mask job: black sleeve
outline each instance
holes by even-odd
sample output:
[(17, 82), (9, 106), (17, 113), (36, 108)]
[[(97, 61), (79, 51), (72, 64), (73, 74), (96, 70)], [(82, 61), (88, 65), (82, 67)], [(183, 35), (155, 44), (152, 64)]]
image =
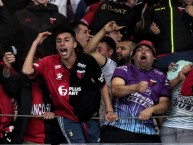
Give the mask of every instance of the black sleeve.
[(2, 47), (5, 52), (12, 50), (10, 49), (13, 44), (14, 47), (13, 41), (14, 43), (14, 38), (18, 38), (16, 37), (20, 36), (15, 34), (19, 34), (21, 33), (21, 29), (20, 29), (21, 27), (19, 25), (19, 20), (18, 20), (16, 15), (12, 16), (14, 17), (11, 17), (10, 21), (8, 21), (8, 23), (1, 32), (0, 35), (0, 43)]
[(17, 100), (16, 96), (20, 96), (17, 94), (19, 94), (22, 86), (22, 75), (17, 73), (18, 74), (13, 75), (15, 76), (11, 76), (8, 78), (4, 78), (4, 80), (3, 87), (8, 96), (12, 98), (16, 98)]
[(101, 71), (101, 69), (99, 65), (93, 57), (91, 55), (91, 62), (92, 62), (91, 66), (93, 67), (92, 70), (92, 77), (97, 85), (101, 87), (106, 83)]
[(10, 22), (10, 20), (11, 18), (9, 13), (5, 6), (0, 6), (0, 33), (5, 27), (5, 26), (9, 24)]

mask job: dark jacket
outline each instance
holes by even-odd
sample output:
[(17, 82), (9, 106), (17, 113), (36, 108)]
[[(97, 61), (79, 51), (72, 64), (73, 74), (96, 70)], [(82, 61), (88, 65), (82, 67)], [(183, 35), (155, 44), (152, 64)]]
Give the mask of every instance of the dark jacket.
[(32, 0), (2, 0), (3, 4), (5, 5), (8, 10), (10, 14), (11, 15), (12, 15), (19, 10), (26, 8), (27, 4), (28, 6), (31, 1)]
[(105, 0), (99, 7), (96, 12), (94, 18), (94, 20), (91, 27), (92, 33), (95, 34), (107, 23), (110, 21), (114, 21), (120, 26), (125, 26), (127, 27), (127, 31), (126, 32), (125, 37), (130, 37), (134, 32), (134, 31), (136, 24), (140, 19), (141, 15), (141, 11), (143, 7), (143, 3), (132, 8), (129, 6), (128, 6), (125, 4), (117, 2)]
[[(14, 105), (12, 101), (8, 96), (4, 90), (3, 89), (3, 85), (5, 80), (2, 72), (4, 64), (3, 66), (3, 64), (1, 60), (0, 62), (0, 113), (3, 114), (10, 114), (10, 115), (14, 113)], [(0, 144), (10, 144), (11, 142), (12, 141), (6, 139), (11, 139), (11, 133), (9, 127), (12, 126), (13, 126), (13, 116), (0, 116)], [(6, 133), (6, 137), (5, 135)]]
[(58, 10), (57, 6), (52, 4), (48, 3), (47, 7), (45, 6), (39, 5), (35, 5), (32, 3), (25, 9), (21, 10), (14, 14), (10, 24), (6, 29), (5, 33), (0, 34), (0, 43), (2, 43), (6, 46), (13, 45), (17, 50), (16, 61), (14, 67), (20, 70), (22, 66), (24, 60), (33, 42), (40, 32), (47, 31), (49, 31), (53, 33), (50, 37), (43, 42), (39, 48), (37, 53), (38, 57), (43, 57), (51, 54), (55, 54), (56, 53), (55, 44), (55, 39), (54, 34), (59, 27), (63, 26), (64, 27), (69, 27), (66, 17), (58, 12)]
[[(33, 96), (32, 95), (31, 80), (28, 79), (28, 77), (22, 74), (16, 74), (5, 80), (4, 87), (4, 88), (8, 95), (15, 98), (17, 102), (18, 106), (18, 114), (21, 115), (31, 115), (32, 103)], [(56, 119), (55, 119), (51, 121), (44, 121), (45, 131), (45, 143), (50, 143), (55, 144), (60, 143), (64, 143), (66, 142), (61, 133), (58, 123)], [(17, 117), (16, 121), (15, 122), (15, 128), (13, 133), (13, 137), (14, 143), (21, 144), (23, 141), (23, 137), (28, 126), (28, 123), (30, 118), (28, 117)], [(44, 104), (47, 104), (52, 102), (50, 98), (50, 95), (44, 83), (43, 82), (40, 86), (40, 87), (42, 91), (42, 95)], [(54, 109), (52, 104), (52, 106), (51, 111), (55, 110)]]
[(4, 30), (5, 26), (9, 24), (10, 22), (10, 20), (11, 18), (9, 13), (5, 6), (0, 6), (0, 33)]
[(150, 35), (150, 39), (154, 42), (156, 50), (158, 55), (171, 53), (178, 52), (182, 51), (191, 50), (193, 49), (192, 28), (193, 18), (186, 13), (183, 8), (184, 8), (184, 6), (176, 1), (177, 0), (164, 0), (165, 3), (159, 5), (150, 7), (145, 13), (145, 19), (148, 33), (150, 26), (152, 22), (156, 23), (160, 29), (160, 34), (156, 35)]

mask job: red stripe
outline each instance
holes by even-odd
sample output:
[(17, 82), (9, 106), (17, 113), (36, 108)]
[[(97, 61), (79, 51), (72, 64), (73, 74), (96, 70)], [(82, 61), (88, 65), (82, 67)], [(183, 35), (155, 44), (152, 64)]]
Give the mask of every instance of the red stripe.
[(83, 127), (85, 135), (85, 142), (89, 141), (88, 140), (88, 131), (86, 123), (83, 123)]

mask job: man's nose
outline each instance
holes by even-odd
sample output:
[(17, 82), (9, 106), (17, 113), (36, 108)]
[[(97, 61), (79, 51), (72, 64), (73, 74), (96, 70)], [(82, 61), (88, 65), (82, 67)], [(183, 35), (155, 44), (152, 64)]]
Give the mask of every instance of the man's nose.
[(117, 46), (116, 53), (120, 53), (121, 49), (118, 47)]
[(61, 46), (65, 45), (64, 41), (62, 40), (60, 44)]

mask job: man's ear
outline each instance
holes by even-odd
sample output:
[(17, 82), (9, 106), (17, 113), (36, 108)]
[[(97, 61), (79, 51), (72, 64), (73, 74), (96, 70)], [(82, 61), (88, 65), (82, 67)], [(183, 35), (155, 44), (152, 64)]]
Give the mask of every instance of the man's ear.
[[(131, 57), (131, 59), (134, 59), (133, 51), (130, 52), (130, 57)], [(133, 55), (133, 56), (132, 55)], [(132, 57), (131, 56), (132, 56)]]
[(109, 52), (111, 56), (113, 54), (113, 50), (111, 49), (108, 50)]
[(74, 44), (73, 48), (76, 48), (77, 46), (77, 42), (75, 40), (74, 42), (73, 46)]

